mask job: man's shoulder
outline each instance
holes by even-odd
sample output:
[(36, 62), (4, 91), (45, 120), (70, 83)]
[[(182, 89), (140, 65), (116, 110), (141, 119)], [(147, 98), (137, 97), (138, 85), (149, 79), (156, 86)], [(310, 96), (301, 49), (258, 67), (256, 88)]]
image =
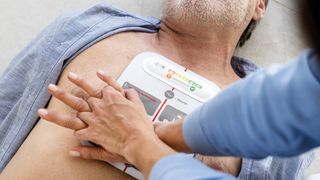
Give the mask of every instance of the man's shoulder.
[(46, 61), (59, 62), (64, 60), (70, 58), (82, 50), (104, 38), (106, 38), (114, 34), (127, 31), (131, 31), (154, 32), (158, 31), (160, 24), (160, 20), (152, 17), (144, 17), (123, 11), (105, 3), (100, 3), (86, 9), (69, 12), (64, 14), (59, 17), (44, 30), (35, 40), (39, 46), (35, 46), (35, 42), (31, 44), (33, 50), (41, 51), (44, 56), (46, 56)]
[(159, 26), (160, 20), (152, 17), (145, 17), (127, 12), (114, 7), (112, 5), (105, 3), (100, 3), (93, 6), (83, 10), (73, 11), (65, 14), (61, 16), (56, 20), (57, 24), (61, 24), (62, 31), (68, 28), (79, 29), (83, 28), (85, 29), (89, 28), (93, 28), (102, 24), (104, 28), (109, 27), (112, 29), (116, 26), (122, 25), (125, 26), (129, 26), (130, 23), (133, 26), (139, 26), (145, 24), (156, 26), (154, 27)]

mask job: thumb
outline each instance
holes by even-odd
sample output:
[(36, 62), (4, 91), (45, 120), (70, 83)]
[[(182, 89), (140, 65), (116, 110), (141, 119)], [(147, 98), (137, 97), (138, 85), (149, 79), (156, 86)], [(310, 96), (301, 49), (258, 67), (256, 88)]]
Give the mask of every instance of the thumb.
[(116, 155), (110, 153), (101, 147), (83, 146), (79, 146), (74, 148), (69, 152), (70, 156), (74, 157), (78, 157), (89, 160), (96, 160), (103, 161), (111, 163), (122, 162), (126, 162), (126, 161), (123, 157)]

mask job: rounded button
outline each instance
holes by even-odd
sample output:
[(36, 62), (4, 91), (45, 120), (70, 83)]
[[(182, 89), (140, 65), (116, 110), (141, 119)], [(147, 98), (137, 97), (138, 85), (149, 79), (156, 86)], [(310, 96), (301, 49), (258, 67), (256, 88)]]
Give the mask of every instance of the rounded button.
[(175, 95), (173, 91), (168, 90), (168, 91), (165, 92), (165, 97), (169, 99), (175, 98), (174, 97)]

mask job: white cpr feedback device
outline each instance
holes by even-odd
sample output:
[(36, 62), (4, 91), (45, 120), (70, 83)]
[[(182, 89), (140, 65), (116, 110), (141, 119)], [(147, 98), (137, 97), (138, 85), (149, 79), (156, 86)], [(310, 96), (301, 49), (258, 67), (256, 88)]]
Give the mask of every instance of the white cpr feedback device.
[[(171, 122), (180, 119), (184, 117), (202, 104), (216, 95), (221, 90), (218, 86), (210, 81), (198, 75), (158, 54), (150, 52), (145, 52), (136, 56), (122, 74), (117, 81), (124, 89), (131, 88), (135, 89), (138, 93), (144, 105), (150, 121), (155, 122)], [(117, 163), (112, 165), (126, 173), (138, 179), (143, 179), (143, 175), (134, 167), (126, 164)]]

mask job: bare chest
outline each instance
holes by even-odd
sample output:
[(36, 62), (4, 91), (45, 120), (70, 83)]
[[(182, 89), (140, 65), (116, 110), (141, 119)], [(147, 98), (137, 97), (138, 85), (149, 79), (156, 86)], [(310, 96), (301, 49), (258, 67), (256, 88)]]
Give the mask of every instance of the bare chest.
[(86, 50), (76, 57), (67, 67), (63, 72), (59, 81), (64, 83), (58, 85), (67, 89), (74, 88), (73, 85), (65, 81), (68, 73), (70, 72), (74, 72), (87, 79), (97, 86), (103, 86), (103, 84), (96, 76), (96, 72), (99, 70), (103, 70), (116, 79), (118, 78), (127, 66), (136, 55), (142, 52), (149, 51), (157, 52), (158, 51), (152, 43), (152, 39), (156, 34), (141, 33), (137, 33), (132, 32), (128, 33), (122, 33), (108, 38), (99, 42)]
[[(9, 177), (4, 179), (26, 179), (24, 175), (30, 175), (29, 179), (44, 179), (42, 178), (54, 179), (128, 179), (128, 176), (110, 166), (98, 161), (87, 161), (80, 159), (70, 158), (67, 153), (74, 147), (79, 145), (79, 141), (74, 136), (72, 130), (66, 129), (45, 121), (40, 120), (30, 134), (6, 168), (3, 174)], [(96, 72), (101, 69), (107, 72), (116, 79), (130, 62), (132, 58), (141, 52), (148, 51), (156, 51), (152, 46), (149, 40), (152, 38), (152, 34), (140, 33), (124, 33), (107, 38), (97, 43), (83, 52), (74, 59), (71, 62), (62, 73), (57, 84), (68, 92), (75, 93), (80, 90), (67, 79), (68, 72), (74, 72), (90, 81), (94, 86), (102, 88), (105, 84), (96, 77)], [(52, 98), (49, 103), (48, 108), (54, 111), (65, 114), (74, 114), (73, 110), (55, 98)], [(31, 161), (25, 161), (25, 157), (33, 160)], [(56, 170), (53, 172), (49, 170)]]

